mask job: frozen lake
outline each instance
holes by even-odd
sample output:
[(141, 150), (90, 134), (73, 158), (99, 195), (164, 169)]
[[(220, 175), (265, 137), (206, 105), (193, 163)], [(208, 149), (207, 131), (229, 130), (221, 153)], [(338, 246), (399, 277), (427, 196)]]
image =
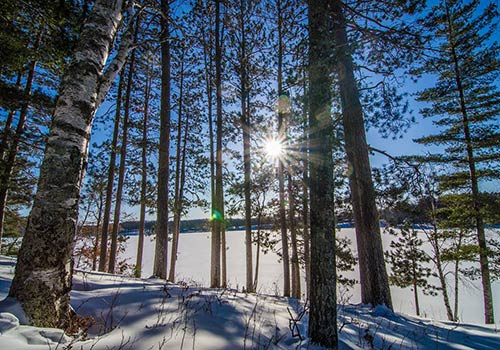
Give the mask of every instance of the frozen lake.
[[(195, 282), (204, 286), (208, 286), (210, 269), (210, 235), (207, 231), (199, 233), (184, 233), (180, 235), (179, 249), (176, 272), (177, 281)], [(244, 231), (227, 231), (228, 286), (232, 288), (241, 289), (245, 282), (245, 256)], [(459, 299), (459, 318), (463, 322), (483, 323), (483, 309), (481, 285), (479, 280), (473, 281), (467, 280), (461, 283)], [(267, 294), (281, 294), (283, 276), (281, 263), (278, 255), (274, 252), (270, 252), (261, 255), (258, 291)], [(427, 296), (420, 292), (421, 316), (445, 320), (446, 315), (441, 295), (435, 296)], [(391, 287), (393, 302), (395, 311), (415, 315), (413, 293), (409, 288), (403, 289), (395, 287)], [(142, 277), (149, 277), (152, 273), (154, 253), (154, 236), (145, 237)], [(125, 252), (120, 257), (128, 259), (129, 263), (135, 264), (138, 236), (129, 236)], [(493, 282), (493, 291), (496, 319), (500, 318), (500, 282)], [(356, 250), (354, 228), (344, 228), (337, 232), (339, 236), (347, 236), (352, 240), (354, 252)], [(350, 303), (360, 303), (359, 285), (355, 285), (348, 293)], [(384, 233), (383, 238), (385, 250), (389, 248), (390, 241), (395, 237)], [(343, 273), (349, 277), (359, 279), (357, 268), (354, 272)], [(280, 249), (279, 242), (276, 248)]]

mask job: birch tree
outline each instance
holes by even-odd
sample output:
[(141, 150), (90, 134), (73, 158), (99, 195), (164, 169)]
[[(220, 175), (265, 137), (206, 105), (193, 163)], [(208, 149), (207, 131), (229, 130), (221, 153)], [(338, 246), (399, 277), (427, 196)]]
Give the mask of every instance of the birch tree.
[[(41, 169), (35, 201), (29, 216), (27, 227), (17, 262), (15, 274), (9, 293), (9, 297), (20, 303), (31, 324), (41, 327), (67, 327), (70, 321), (70, 307), (69, 303), (72, 277), (71, 262), (72, 245), (77, 223), (79, 198), (93, 119), (96, 111), (102, 102), (117, 73), (121, 70), (128, 51), (131, 36), (128, 30), (122, 38), (120, 50), (114, 57), (114, 61), (107, 64), (117, 31), (121, 24), (124, 2), (120, 0), (97, 0), (82, 31), (79, 43), (75, 49), (72, 60), (65, 74), (57, 103)], [(131, 20), (131, 10), (127, 19)]]

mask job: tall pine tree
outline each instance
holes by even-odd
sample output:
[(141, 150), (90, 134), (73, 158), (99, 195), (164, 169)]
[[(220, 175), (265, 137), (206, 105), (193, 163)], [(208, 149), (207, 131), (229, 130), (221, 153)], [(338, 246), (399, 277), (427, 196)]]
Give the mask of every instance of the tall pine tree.
[(496, 28), (495, 22), (498, 17), (497, 6), (492, 3), (483, 9), (480, 0), (466, 1), (447, 0), (435, 5), (429, 15), (422, 20), (432, 42), (436, 43), (425, 62), (415, 73), (436, 75), (437, 80), (434, 86), (423, 90), (419, 93), (419, 101), (429, 102), (429, 106), (422, 110), (423, 117), (434, 118), (434, 124), (440, 128), (439, 133), (424, 137), (417, 140), (420, 144), (445, 146), (443, 150), (427, 156), (426, 160), (434, 163), (450, 165), (451, 169), (441, 177), (442, 189), (465, 194), (471, 197), (470, 215), (474, 217), (479, 248), (480, 264), (483, 290), (485, 323), (494, 323), (493, 307), (487, 246), (479, 185), (481, 180), (488, 180), (499, 175), (492, 168), (500, 159), (499, 141), (500, 137), (498, 118), (500, 114), (500, 94), (496, 82), (500, 68), (500, 48), (493, 38)]

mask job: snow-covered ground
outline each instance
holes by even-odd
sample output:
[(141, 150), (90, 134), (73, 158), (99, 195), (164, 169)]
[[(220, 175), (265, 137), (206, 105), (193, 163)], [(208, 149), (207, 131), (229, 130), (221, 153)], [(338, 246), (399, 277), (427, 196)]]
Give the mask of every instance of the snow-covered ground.
[[(177, 276), (176, 281), (184, 281), (204, 286), (208, 285), (210, 269), (210, 238), (209, 233), (189, 233), (180, 235), (179, 250), (176, 272)], [(244, 231), (227, 231), (228, 282), (230, 287), (241, 290), (245, 283), (245, 253)], [(460, 283), (459, 294), (459, 319), (464, 322), (482, 323), (484, 319), (481, 286), (480, 280), (473, 281), (465, 280)], [(283, 276), (282, 265), (277, 254), (272, 251), (265, 255), (261, 254), (258, 292), (278, 296), (283, 287), (282, 282)], [(432, 319), (445, 320), (446, 314), (441, 295), (432, 296), (419, 293), (421, 314)], [(414, 315), (415, 311), (413, 292), (408, 288), (391, 287), (394, 308), (396, 312)], [(145, 239), (142, 277), (151, 277), (154, 255), (154, 236), (150, 236)], [(129, 236), (126, 249), (122, 256), (128, 259), (129, 263), (135, 264), (138, 236)], [(498, 280), (492, 285), (495, 302), (495, 311), (496, 319), (500, 319), (500, 284)], [(354, 228), (343, 228), (338, 233), (339, 237), (349, 237), (352, 242), (352, 249), (356, 252), (356, 242)], [(352, 303), (361, 303), (359, 285), (357, 285), (344, 297), (349, 297), (348, 301)], [(395, 237), (383, 232), (383, 243), (385, 249), (389, 249), (390, 242)], [(343, 273), (348, 277), (359, 279), (359, 272), (357, 268), (352, 272)], [(437, 278), (432, 282), (437, 284)], [(277, 249), (281, 249), (278, 242)]]
[[(0, 350), (26, 349), (149, 350), (166, 350), (183, 349), (206, 350), (269, 349), (318, 349), (307, 342), (307, 313), (300, 317), (303, 305), (292, 299), (272, 296), (281, 286), (281, 265), (275, 252), (261, 257), (260, 290), (263, 294), (247, 294), (235, 291), (244, 283), (244, 235), (240, 232), (228, 232), (228, 277), (232, 290), (214, 290), (203, 287), (208, 281), (210, 240), (207, 233), (181, 234), (178, 264), (178, 281), (187, 282), (174, 285), (155, 279), (136, 279), (106, 274), (80, 271), (75, 276), (71, 298), (72, 306), (80, 316), (87, 316), (94, 322), (87, 334), (73, 338), (65, 336), (60, 330), (42, 329), (20, 325), (17, 318), (6, 310), (0, 309)], [(396, 314), (382, 307), (372, 310), (360, 304), (356, 286), (348, 303), (339, 307), (340, 349), (387, 349), (500, 350), (500, 326), (482, 326), (482, 307), (480, 290), (473, 287), (462, 293), (462, 323), (458, 324), (436, 320), (445, 318), (439, 297), (422, 297), (422, 306), (427, 318), (420, 318), (409, 315), (413, 313), (413, 300), (410, 290), (392, 289)], [(0, 300), (6, 297), (14, 272), (15, 260), (0, 256)], [(150, 276), (155, 242), (149, 238), (145, 241), (144, 276)], [(137, 237), (130, 237), (124, 256), (134, 257)], [(340, 234), (354, 238), (352, 229), (343, 229)], [(498, 282), (494, 287), (494, 296), (500, 296)], [(500, 316), (497, 299), (496, 316)], [(385, 242), (391, 237), (384, 236)]]

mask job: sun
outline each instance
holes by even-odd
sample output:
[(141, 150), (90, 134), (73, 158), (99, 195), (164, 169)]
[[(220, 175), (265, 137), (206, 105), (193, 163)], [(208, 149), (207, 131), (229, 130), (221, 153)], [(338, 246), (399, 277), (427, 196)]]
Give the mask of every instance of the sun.
[(265, 141), (264, 146), (264, 151), (267, 156), (272, 159), (276, 159), (281, 158), (284, 152), (284, 147), (282, 143), (277, 139), (270, 139)]

